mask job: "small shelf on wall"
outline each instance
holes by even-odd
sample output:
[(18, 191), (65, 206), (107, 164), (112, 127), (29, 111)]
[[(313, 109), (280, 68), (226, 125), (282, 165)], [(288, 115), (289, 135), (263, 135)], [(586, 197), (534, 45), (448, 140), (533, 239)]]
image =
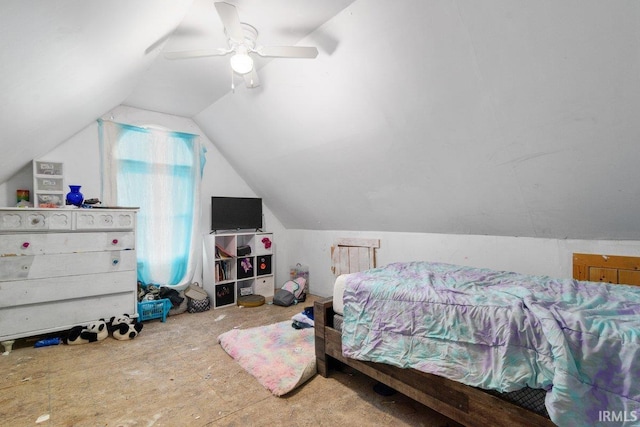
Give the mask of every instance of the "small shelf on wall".
[(266, 232), (239, 232), (231, 233), (212, 234), (205, 236), (204, 245), (203, 275), (204, 287), (212, 298), (214, 308), (219, 308), (236, 305), (240, 296), (261, 295), (266, 298), (273, 297), (275, 289), (273, 258), (273, 234)]

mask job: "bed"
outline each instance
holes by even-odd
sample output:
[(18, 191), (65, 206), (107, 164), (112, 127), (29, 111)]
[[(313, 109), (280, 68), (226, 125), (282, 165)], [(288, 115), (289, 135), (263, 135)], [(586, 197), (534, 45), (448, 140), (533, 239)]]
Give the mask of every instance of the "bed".
[[(464, 425), (587, 425), (612, 419), (631, 425), (640, 417), (640, 386), (635, 380), (640, 372), (640, 288), (567, 279), (563, 280), (436, 263), (400, 263), (338, 277), (334, 297), (317, 301), (314, 306), (317, 371), (326, 378), (334, 364), (345, 364), (389, 386)], [(614, 282), (625, 274), (612, 274), (620, 260), (616, 257), (594, 257), (595, 261), (607, 263), (593, 267), (590, 279)], [(546, 399), (546, 405), (522, 403), (516, 395), (522, 392)], [(583, 274), (591, 268), (581, 264), (586, 258), (577, 253), (574, 257), (574, 274)], [(640, 271), (640, 261), (625, 257), (622, 270)], [(415, 278), (432, 283), (427, 291), (417, 290)], [(399, 347), (390, 346), (396, 339), (394, 334), (401, 336)], [(380, 317), (380, 312), (389, 312), (392, 316)], [(475, 319), (481, 319), (480, 326), (474, 326)], [(413, 330), (416, 334), (409, 336), (405, 330)]]

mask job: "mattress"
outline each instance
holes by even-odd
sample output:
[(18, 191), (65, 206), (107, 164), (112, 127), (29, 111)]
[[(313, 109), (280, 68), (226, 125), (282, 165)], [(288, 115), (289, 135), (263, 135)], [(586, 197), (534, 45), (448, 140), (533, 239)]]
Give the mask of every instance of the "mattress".
[[(532, 411), (547, 418), (549, 417), (545, 404), (546, 391), (542, 389), (535, 389), (526, 387), (519, 390), (503, 393), (491, 390), (483, 390), (500, 398)], [(337, 277), (334, 283), (333, 296), (333, 309), (334, 313), (333, 320), (333, 328), (341, 332), (344, 319), (344, 305), (343, 296), (348, 274), (344, 274)]]
[[(546, 390), (540, 389), (535, 389), (526, 387), (519, 390), (503, 393), (491, 390), (482, 390), (506, 401), (513, 403), (521, 407), (532, 411), (547, 418), (550, 418), (545, 405)], [(344, 318), (341, 314), (334, 314), (333, 319), (333, 328), (341, 332)]]
[(344, 315), (344, 307), (343, 296), (345, 288), (347, 278), (348, 274), (344, 274), (337, 277), (334, 283), (333, 296), (333, 311), (340, 315)]
[(509, 392), (526, 387), (547, 390), (546, 407), (552, 421), (559, 425), (593, 425), (603, 410), (624, 413), (640, 412), (640, 384), (632, 380), (640, 368), (640, 287), (578, 281), (438, 263), (412, 262), (394, 264), (347, 276), (342, 294), (344, 322), (342, 330), (342, 355), (352, 359), (381, 363), (428, 372), (478, 388)]

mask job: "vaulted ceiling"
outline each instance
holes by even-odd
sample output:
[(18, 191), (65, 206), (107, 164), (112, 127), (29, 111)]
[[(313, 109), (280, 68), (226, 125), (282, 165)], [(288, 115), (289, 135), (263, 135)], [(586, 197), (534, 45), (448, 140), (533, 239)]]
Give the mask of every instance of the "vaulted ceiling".
[(228, 56), (170, 61), (161, 52), (225, 47), (225, 37), (212, 0), (150, 0), (101, 2), (76, 0), (8, 0), (0, 6), (0, 182), (119, 104), (192, 118), (287, 228), (459, 233), (564, 238), (640, 240), (640, 169), (640, 2), (622, 1), (402, 0), (304, 0), (234, 1), (242, 20), (256, 26), (262, 44), (317, 46), (320, 53), (314, 60), (283, 59), (257, 61), (261, 87), (248, 90), (238, 77), (232, 92)]

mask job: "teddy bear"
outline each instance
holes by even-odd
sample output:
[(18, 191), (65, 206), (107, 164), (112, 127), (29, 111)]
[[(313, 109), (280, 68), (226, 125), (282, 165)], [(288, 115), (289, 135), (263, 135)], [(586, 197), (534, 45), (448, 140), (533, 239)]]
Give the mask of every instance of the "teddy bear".
[(136, 318), (131, 318), (128, 314), (124, 314), (121, 316), (115, 316), (110, 319), (108, 329), (112, 336), (114, 338), (118, 340), (130, 340), (135, 338), (141, 331), (143, 327), (143, 323), (136, 321)]
[(70, 329), (64, 340), (65, 343), (69, 345), (75, 345), (101, 341), (105, 339), (109, 333), (107, 325), (103, 318), (99, 320), (91, 323), (86, 326), (76, 326)]

